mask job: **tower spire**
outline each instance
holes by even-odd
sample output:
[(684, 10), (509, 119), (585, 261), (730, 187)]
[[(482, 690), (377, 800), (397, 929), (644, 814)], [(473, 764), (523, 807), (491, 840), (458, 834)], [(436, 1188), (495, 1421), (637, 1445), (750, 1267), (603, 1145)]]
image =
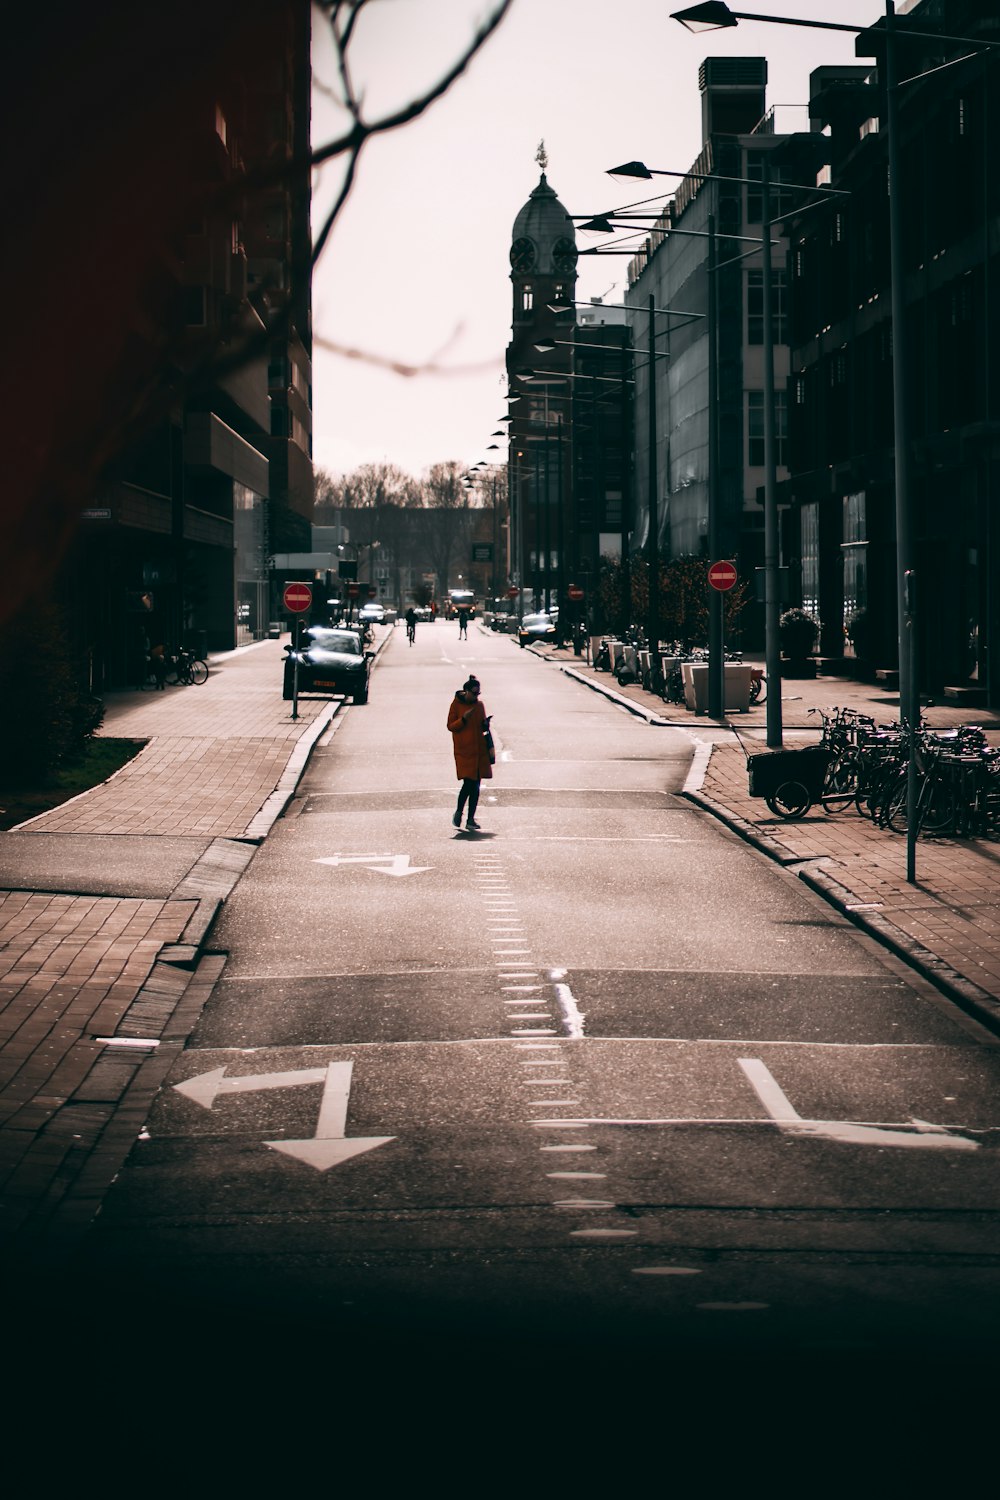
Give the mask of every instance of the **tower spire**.
[(539, 165), (543, 174), (548, 164), (548, 156), (545, 147), (544, 138), (540, 140), (538, 148), (536, 152), (535, 159)]

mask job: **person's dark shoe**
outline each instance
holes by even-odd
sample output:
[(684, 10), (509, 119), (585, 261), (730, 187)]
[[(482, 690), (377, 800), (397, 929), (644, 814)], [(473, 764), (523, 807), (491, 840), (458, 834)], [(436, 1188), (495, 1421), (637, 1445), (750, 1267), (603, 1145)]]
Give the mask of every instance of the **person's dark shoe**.
[(475, 820), (470, 818), (467, 821), (465, 826), (468, 831), (480, 831), (481, 825)]
[(457, 828), (461, 828), (461, 814), (456, 811), (452, 819), (453, 826)]

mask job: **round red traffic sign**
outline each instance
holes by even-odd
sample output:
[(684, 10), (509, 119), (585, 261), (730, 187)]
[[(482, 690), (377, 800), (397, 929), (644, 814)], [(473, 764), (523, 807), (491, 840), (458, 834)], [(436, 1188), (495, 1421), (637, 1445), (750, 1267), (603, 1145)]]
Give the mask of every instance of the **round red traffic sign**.
[(309, 585), (302, 583), (288, 583), (285, 588), (283, 594), (283, 600), (285, 608), (294, 613), (304, 612), (310, 608), (312, 603), (312, 591)]
[(358, 597), (359, 593), (359, 586), (357, 582), (348, 582), (347, 592), (349, 597), (354, 598)]
[(736, 584), (738, 575), (735, 567), (730, 561), (720, 561), (712, 564), (708, 571), (708, 582), (715, 589), (719, 591), (726, 591), (730, 589)]
[(505, 596), (510, 599), (516, 598), (519, 591), (517, 587), (509, 587), (505, 592)]
[(567, 589), (567, 595), (569, 599), (574, 601), (581, 600), (584, 596), (584, 590), (576, 585), (570, 585)]

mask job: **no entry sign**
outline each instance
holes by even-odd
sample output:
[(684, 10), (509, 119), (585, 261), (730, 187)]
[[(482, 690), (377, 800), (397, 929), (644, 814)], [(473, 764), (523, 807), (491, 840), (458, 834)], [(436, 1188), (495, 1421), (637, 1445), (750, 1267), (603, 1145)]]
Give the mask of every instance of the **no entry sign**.
[(730, 589), (736, 584), (738, 575), (735, 567), (730, 561), (720, 561), (712, 564), (708, 571), (708, 582), (715, 589), (719, 591), (726, 591)]
[(304, 612), (310, 608), (312, 603), (312, 589), (305, 583), (288, 583), (285, 588), (283, 594), (283, 600), (285, 608), (294, 613)]

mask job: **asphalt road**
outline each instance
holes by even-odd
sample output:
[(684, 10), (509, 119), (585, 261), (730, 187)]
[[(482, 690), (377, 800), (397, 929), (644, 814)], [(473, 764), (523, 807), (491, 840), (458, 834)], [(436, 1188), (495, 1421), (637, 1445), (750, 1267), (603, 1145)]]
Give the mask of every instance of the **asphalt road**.
[[(641, 722), (500, 637), (422, 626), (411, 649), (400, 629), (376, 666), (369, 705), (347, 708), (318, 746), (289, 815), (277, 824), (226, 906), (213, 940), (228, 962), (200, 1022), (88, 1238), (86, 1263), (133, 1294), (171, 1298), (187, 1315), (321, 1328), (354, 1349), (409, 1336), (459, 1348), (590, 1350), (825, 1360), (986, 1353), (1000, 1334), (997, 1149), (1000, 1144), (1000, 1055), (995, 1040), (778, 868), (679, 797), (692, 756), (686, 733)], [(445, 718), (452, 693), (472, 670), (480, 677), (499, 750), (495, 778), (484, 787), (476, 836), (451, 827), (456, 785)]]

